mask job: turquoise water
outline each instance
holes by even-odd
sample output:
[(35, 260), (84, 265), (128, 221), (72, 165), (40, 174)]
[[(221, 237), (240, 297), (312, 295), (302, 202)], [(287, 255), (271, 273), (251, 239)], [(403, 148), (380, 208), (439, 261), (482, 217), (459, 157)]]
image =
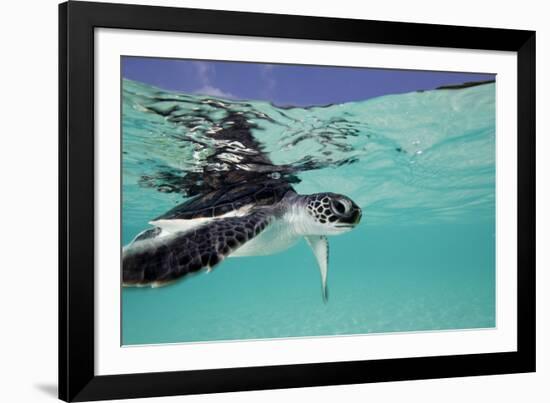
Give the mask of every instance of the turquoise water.
[[(297, 193), (335, 192), (349, 196), (364, 210), (361, 224), (351, 232), (330, 238), (329, 303), (323, 303), (317, 262), (304, 241), (280, 254), (264, 257), (242, 257), (225, 260), (210, 273), (197, 275), (162, 288), (122, 288), (122, 344), (144, 344), (459, 329), (495, 327), (495, 87), (493, 83), (459, 90), (438, 90), (386, 96), (359, 102), (308, 108), (277, 107), (267, 102), (237, 101), (168, 92), (139, 83), (123, 80), (123, 199), (122, 242), (125, 246), (138, 233), (149, 226), (147, 222), (185, 200), (193, 191), (190, 181), (211, 163), (214, 152), (219, 146), (209, 135), (219, 129), (221, 120), (230, 112), (243, 115), (252, 126), (252, 135), (263, 144), (263, 151), (275, 164), (286, 167)], [(222, 171), (236, 167), (230, 155), (222, 155), (214, 168)]]

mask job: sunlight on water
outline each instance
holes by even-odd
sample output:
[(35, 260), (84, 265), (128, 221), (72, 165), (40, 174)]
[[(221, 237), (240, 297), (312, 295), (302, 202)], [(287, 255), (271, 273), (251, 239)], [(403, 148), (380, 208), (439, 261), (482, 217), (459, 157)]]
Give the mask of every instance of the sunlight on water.
[[(200, 179), (204, 169), (219, 172), (224, 179), (231, 170), (265, 170), (266, 176), (286, 178), (300, 194), (328, 191), (349, 195), (363, 210), (362, 224), (348, 234), (330, 238), (329, 304), (322, 303), (319, 275), (313, 255), (304, 242), (275, 256), (227, 259), (210, 274), (197, 276), (160, 289), (122, 289), (123, 344), (178, 342), (491, 327), (495, 325), (495, 84), (456, 90), (439, 90), (386, 96), (361, 102), (305, 108), (277, 107), (267, 102), (227, 100), (162, 91), (127, 79), (123, 83), (123, 244), (127, 244), (136, 234), (149, 226), (147, 222), (209, 186)], [(228, 141), (216, 141), (214, 133), (244, 124), (258, 142), (256, 148)], [(267, 154), (277, 169), (262, 165), (261, 156)]]

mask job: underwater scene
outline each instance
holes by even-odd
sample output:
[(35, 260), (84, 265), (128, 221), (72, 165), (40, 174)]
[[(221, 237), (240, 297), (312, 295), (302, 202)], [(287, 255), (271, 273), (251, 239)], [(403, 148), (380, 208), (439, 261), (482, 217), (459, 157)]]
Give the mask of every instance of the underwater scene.
[(296, 105), (246, 99), (215, 91), (204, 94), (163, 89), (149, 83), (122, 78), (122, 214), (121, 245), (123, 249), (121, 311), (122, 345), (198, 342), (488, 328), (495, 327), (495, 79), (482, 82), (425, 88), (320, 105)]

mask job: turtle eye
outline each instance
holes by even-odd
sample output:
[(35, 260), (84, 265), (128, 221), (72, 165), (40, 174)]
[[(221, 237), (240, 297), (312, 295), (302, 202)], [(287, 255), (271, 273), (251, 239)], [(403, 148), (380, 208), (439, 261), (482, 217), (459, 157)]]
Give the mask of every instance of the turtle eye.
[(344, 214), (347, 212), (347, 206), (343, 203), (340, 201), (335, 201), (333, 205), (336, 212), (343, 215)]

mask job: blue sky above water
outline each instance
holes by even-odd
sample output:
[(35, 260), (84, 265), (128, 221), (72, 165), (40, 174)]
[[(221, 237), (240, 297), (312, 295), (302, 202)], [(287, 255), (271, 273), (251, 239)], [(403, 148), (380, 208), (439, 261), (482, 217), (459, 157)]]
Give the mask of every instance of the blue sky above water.
[(288, 105), (304, 106), (359, 101), (384, 95), (434, 89), (443, 85), (460, 84), (465, 82), (491, 80), (495, 78), (494, 74), (402, 70), (294, 65), (215, 61), (203, 61), (179, 59), (134, 57), (122, 57), (122, 74), (124, 78), (138, 81), (167, 90), (215, 96), (225, 98), (270, 101), (279, 106)]

